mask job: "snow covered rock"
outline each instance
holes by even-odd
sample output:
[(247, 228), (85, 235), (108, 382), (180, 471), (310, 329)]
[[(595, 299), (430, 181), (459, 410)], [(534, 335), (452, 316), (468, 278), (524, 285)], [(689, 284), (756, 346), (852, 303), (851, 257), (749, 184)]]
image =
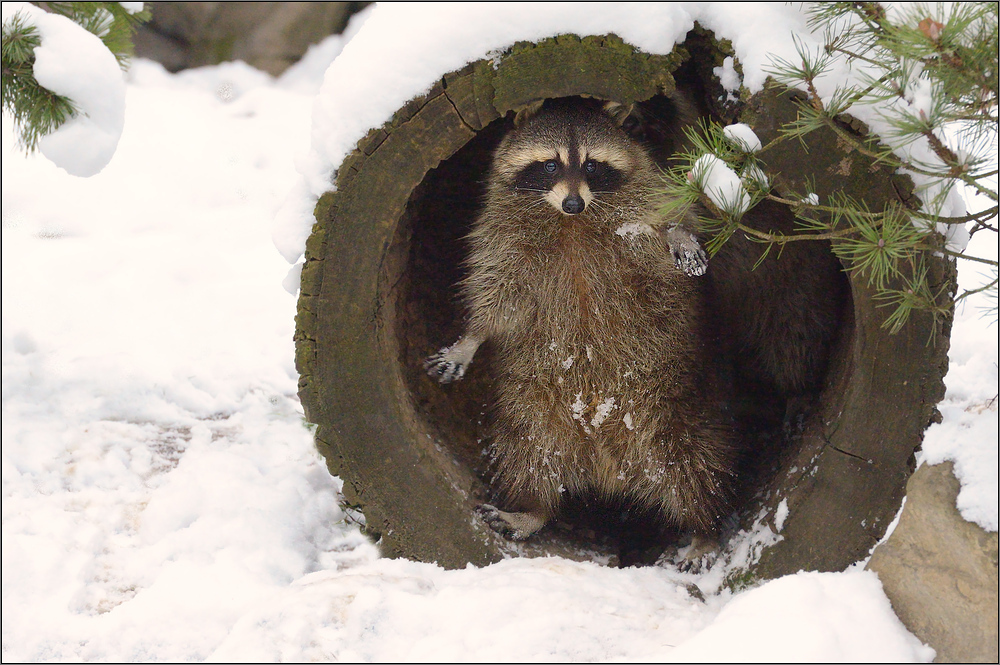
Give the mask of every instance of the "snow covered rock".
[(917, 637), (935, 648), (938, 662), (998, 662), (998, 535), (963, 519), (956, 507), (959, 484), (953, 473), (953, 463), (946, 462), (938, 465), (921, 465), (907, 483), (907, 498), (898, 524), (889, 538), (875, 549), (867, 568), (877, 573), (897, 615)]

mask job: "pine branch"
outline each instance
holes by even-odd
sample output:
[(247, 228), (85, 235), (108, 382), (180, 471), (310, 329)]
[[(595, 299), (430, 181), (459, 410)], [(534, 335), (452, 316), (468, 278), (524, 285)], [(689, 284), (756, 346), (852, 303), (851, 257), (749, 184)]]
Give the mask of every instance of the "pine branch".
[(955, 298), (955, 302), (957, 303), (966, 298), (979, 293), (987, 292), (991, 290), (995, 290), (998, 286), (998, 278), (994, 278), (992, 281), (977, 289), (966, 290), (961, 294)]
[[(703, 232), (712, 234), (706, 245), (712, 255), (736, 232), (765, 245), (760, 261), (794, 241), (826, 240), (850, 272), (866, 275), (884, 306), (894, 307), (884, 324), (896, 333), (916, 309), (927, 311), (937, 319), (946, 315), (952, 302), (945, 292), (951, 283), (930, 288), (925, 261), (932, 255), (961, 258), (997, 268), (997, 261), (945, 249), (937, 225), (968, 226), (970, 235), (986, 229), (997, 234), (997, 197), (995, 157), (998, 89), (998, 8), (996, 3), (960, 3), (938, 6), (935, 15), (921, 3), (900, 9), (906, 16), (892, 20), (879, 2), (819, 2), (808, 9), (810, 27), (825, 30), (825, 46), (813, 54), (801, 39), (794, 40), (799, 62), (773, 58), (769, 73), (774, 81), (806, 92), (795, 100), (799, 109), (795, 119), (778, 128), (777, 135), (753, 157), (734, 150), (722, 137), (722, 127), (706, 125), (692, 139), (693, 151), (686, 157), (692, 166), (706, 154), (714, 155), (740, 176), (754, 203), (766, 199), (789, 207), (797, 218), (794, 232), (763, 231), (743, 224), (737, 214), (721, 211), (681, 171), (671, 174), (674, 189), (691, 201), (699, 200), (716, 218), (699, 220)], [(793, 138), (809, 153), (805, 137), (816, 130), (830, 130), (838, 140), (873, 162), (929, 179), (919, 211), (895, 202), (879, 212), (867, 209), (861, 201), (835, 196), (824, 206), (814, 196), (778, 195), (769, 190), (770, 175), (757, 157)], [(882, 131), (883, 142), (848, 131), (842, 114), (857, 104), (873, 104), (889, 129)], [(962, 183), (995, 203), (985, 210), (958, 216), (939, 215), (955, 184)], [(819, 96), (816, 80), (836, 63), (864, 64), (859, 82), (839, 86), (825, 100)], [(922, 158), (920, 150), (901, 150), (919, 140), (933, 157)], [(996, 297), (997, 279), (979, 289)], [(946, 126), (958, 129), (954, 135), (945, 133)]]
[(12, 114), (19, 143), (28, 153), (36, 150), (41, 137), (50, 133), (77, 114), (78, 110), (71, 100), (50, 91), (39, 84), (33, 75), (34, 49), (42, 43), (35, 27), (28, 25), (20, 14), (15, 14), (3, 27), (2, 42), (0, 53), (2, 61), (2, 112)]
[(996, 267), (998, 266), (998, 261), (994, 260), (977, 257), (969, 255), (963, 252), (956, 252), (946, 249), (938, 248), (934, 251), (939, 251), (948, 256), (955, 258), (963, 259)]
[(936, 224), (961, 225), (971, 223), (975, 223), (979, 224), (983, 219), (990, 219), (997, 216), (1000, 211), (997, 205), (977, 213), (973, 213), (962, 217), (947, 217), (935, 215), (927, 213), (912, 213), (915, 218)]

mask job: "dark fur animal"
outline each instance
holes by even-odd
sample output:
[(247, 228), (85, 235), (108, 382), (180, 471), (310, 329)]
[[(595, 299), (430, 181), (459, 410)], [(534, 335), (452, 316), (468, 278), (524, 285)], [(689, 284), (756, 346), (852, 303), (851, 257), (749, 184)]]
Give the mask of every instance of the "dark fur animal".
[[(848, 295), (847, 281), (827, 242), (793, 242), (784, 247), (778, 256), (770, 256), (760, 263), (763, 246), (737, 233), (713, 257), (708, 275), (714, 287), (715, 309), (734, 359), (737, 376), (749, 391), (769, 390), (786, 399), (800, 399), (817, 393), (822, 389), (830, 353), (843, 318)], [(765, 200), (744, 216), (743, 223), (765, 232), (796, 234), (794, 214), (785, 206)]]
[[(683, 229), (664, 229), (652, 209), (651, 189), (656, 183), (656, 169), (644, 149), (626, 135), (612, 116), (595, 104), (555, 100), (525, 120), (505, 137), (495, 153), (485, 207), (469, 236), (468, 276), (460, 286), (469, 312), (466, 329), (459, 341), (427, 359), (427, 371), (443, 383), (461, 378), (481, 343), (491, 343), (494, 353), (496, 403), (492, 437), (495, 488), (507, 512), (485, 504), (479, 511), (493, 528), (511, 539), (527, 538), (557, 514), (565, 496), (592, 493), (656, 509), (670, 525), (710, 536), (731, 509), (735, 452), (724, 392), (713, 372), (713, 332), (703, 290), (706, 282), (685, 275), (678, 262), (694, 275), (704, 271), (704, 255)], [(665, 237), (679, 258), (676, 263)]]

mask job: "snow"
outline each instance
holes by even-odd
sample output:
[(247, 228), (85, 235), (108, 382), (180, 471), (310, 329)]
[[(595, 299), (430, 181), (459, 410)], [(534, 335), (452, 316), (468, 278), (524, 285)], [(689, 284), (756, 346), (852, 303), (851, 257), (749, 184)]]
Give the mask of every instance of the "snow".
[[(998, 375), (998, 339), (995, 315), (985, 312), (985, 298), (977, 297), (970, 302), (960, 303), (957, 309), (949, 354), (949, 369), (945, 379), (948, 394), (938, 407), (944, 420), (928, 428), (918, 460), (926, 464), (936, 464), (946, 461), (955, 462), (955, 475), (962, 482), (957, 504), (960, 512), (965, 519), (993, 532), (998, 531), (998, 474), (998, 407), (997, 403)], [(983, 266), (962, 261), (959, 274), (959, 291), (977, 288), (986, 282)], [(991, 238), (980, 232), (972, 238), (967, 251), (974, 255), (997, 259), (997, 241), (994, 233)], [(974, 202), (969, 206), (973, 211), (981, 206), (982, 202)]]
[(2, 20), (5, 24), (16, 14), (21, 15), (27, 25), (35, 25), (42, 43), (35, 50), (34, 76), (40, 85), (55, 93), (69, 98), (78, 110), (78, 114), (38, 142), (41, 153), (72, 175), (86, 177), (98, 173), (109, 163), (115, 152), (123, 129), (125, 100), (125, 86), (122, 73), (114, 56), (98, 38), (66, 17), (46, 12), (27, 3), (4, 3)]
[(730, 56), (724, 57), (723, 66), (713, 68), (713, 73), (719, 80), (723, 88), (729, 95), (729, 101), (736, 101), (737, 97), (735, 93), (738, 93), (741, 85), (741, 80), (739, 75), (735, 68), (735, 59)]
[[(625, 12), (617, 3), (589, 3), (584, 11), (570, 11), (563, 3), (532, 3), (530, 12), (516, 3), (411, 4), (407, 3), (376, 5), (364, 18), (357, 35), (328, 69), (314, 107), (311, 151), (297, 163), (303, 178), (277, 215), (274, 238), (283, 256), (292, 264), (300, 262), (313, 222), (312, 211), (319, 196), (332, 189), (335, 170), (371, 128), (382, 126), (405, 102), (428, 91), (440, 77), (478, 59), (499, 53), (520, 40), (536, 40), (560, 34), (616, 34), (647, 53), (668, 54), (697, 21), (731, 42), (744, 72), (742, 84), (752, 93), (760, 90), (777, 57), (797, 63), (799, 56), (792, 34), (799, 36), (801, 48), (817, 53), (822, 47), (822, 35), (809, 34), (805, 16), (797, 7), (772, 3), (632, 3)], [(936, 181), (911, 173), (928, 207), (946, 216), (965, 214), (958, 191), (944, 192)], [(831, 100), (840, 81), (860, 81), (864, 68), (851, 70), (841, 63), (816, 81), (824, 104)], [(938, 159), (924, 139), (895, 148), (902, 157), (933, 163)], [(851, 112), (885, 135), (888, 124), (875, 107), (858, 105)], [(717, 70), (727, 91), (737, 90), (740, 83), (731, 57)], [(948, 248), (959, 252), (967, 239), (963, 228), (939, 225), (949, 242)], [(733, 189), (730, 200), (739, 212), (746, 194)], [(761, 180), (755, 172), (749, 178)]]
[(716, 207), (738, 218), (750, 205), (750, 196), (746, 191), (739, 176), (722, 160), (711, 154), (706, 154), (698, 158), (691, 170), (691, 176)]
[[(843, 573), (802, 572), (774, 580), (734, 598), (716, 617), (712, 624), (669, 655), (678, 661), (719, 662), (887, 662), (903, 659), (911, 661), (931, 661), (934, 651), (909, 634), (892, 630), (896, 620), (887, 601), (857, 606), (852, 599), (858, 597), (877, 598), (881, 590), (881, 584), (872, 572), (851, 570)], [(797, 610), (809, 606), (813, 611), (803, 614)]]
[[(347, 146), (439, 74), (430, 71), (497, 46), (521, 31), (608, 29), (624, 12), (597, 6), (579, 13), (542, 5), (528, 20), (522, 7), (448, 6), (424, 16), (403, 6), (377, 7), (325, 76), (323, 97), (313, 100), (322, 67), (315, 63), (275, 80), (238, 62), (171, 75), (152, 62), (136, 60), (126, 80), (127, 123), (115, 158), (100, 174), (77, 180), (38, 156), (26, 158), (17, 150), (8, 119), (3, 122), (2, 474), (3, 660), (720, 660), (930, 660), (933, 655), (900, 624), (872, 572), (799, 573), (735, 595), (723, 589), (720, 565), (698, 577), (665, 565), (620, 570), (557, 558), (507, 560), (486, 568), (446, 571), (432, 564), (382, 559), (339, 504), (340, 486), (317, 454), (297, 400), (292, 341), (296, 300), (286, 293), (290, 241), (280, 256), (273, 243), (290, 237), (271, 219), (318, 192), (309, 185), (334, 166), (328, 146)], [(997, 335), (972, 301), (955, 317), (943, 423), (928, 431), (928, 463), (937, 444), (966, 476), (986, 468), (987, 488), (964, 500), (996, 528), (996, 405)], [(636, 8), (629, 38), (667, 46), (694, 15), (745, 25), (742, 49), (798, 24), (793, 8), (729, 6), (727, 12), (679, 4)], [(734, 557), (749, 558), (778, 539), (763, 514)], [(378, 88), (384, 96), (332, 98), (326, 92), (352, 86), (361, 91)], [(321, 154), (308, 148), (317, 136), (330, 142)], [(367, 80), (380, 72), (401, 89)], [(748, 84), (759, 85), (753, 66), (744, 65)], [(310, 137), (310, 109), (322, 115)], [(378, 70), (392, 58), (406, 67)], [(338, 43), (315, 57), (334, 58)], [(960, 279), (977, 277), (962, 264)]]
[(644, 223), (634, 222), (627, 222), (618, 227), (615, 232), (618, 236), (625, 238), (631, 238), (643, 235), (654, 235), (656, 233), (650, 225)]
[(593, 428), (598, 429), (616, 407), (614, 397), (609, 397), (601, 401), (595, 409), (595, 414), (590, 423)]
[(604, 35), (611, 32), (648, 53), (668, 54), (697, 21), (731, 38), (744, 69), (744, 84), (753, 92), (762, 88), (771, 52), (791, 58), (795, 52), (789, 36), (792, 30), (804, 30), (805, 19), (795, 7), (766, 3), (718, 3), (678, 2), (674, 3), (633, 3), (624, 11), (618, 3), (588, 3), (582, 10), (559, 3), (532, 3), (529, 10), (517, 3), (404, 3), (376, 5), (358, 33), (328, 70), (314, 108), (311, 153), (300, 165), (303, 179), (300, 196), (289, 200), (281, 211), (275, 233), (284, 256), (291, 263), (299, 261), (312, 225), (311, 209), (318, 197), (331, 188), (336, 168), (371, 128), (381, 126), (409, 100), (428, 91), (441, 76), (474, 61), (499, 52), (520, 40), (537, 40), (564, 33)]
[(754, 153), (759, 151), (762, 146), (760, 139), (752, 129), (747, 125), (743, 123), (737, 123), (725, 127), (723, 130), (723, 135), (743, 152), (748, 153)]
[(788, 511), (787, 498), (783, 498), (779, 503), (776, 509), (774, 518), (775, 530), (780, 533), (783, 528), (784, 523), (788, 515)]

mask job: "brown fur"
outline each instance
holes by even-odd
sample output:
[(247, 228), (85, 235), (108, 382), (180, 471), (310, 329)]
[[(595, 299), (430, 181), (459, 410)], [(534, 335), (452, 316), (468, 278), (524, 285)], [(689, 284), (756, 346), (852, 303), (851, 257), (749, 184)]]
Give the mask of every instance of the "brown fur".
[[(494, 484), (507, 507), (528, 513), (540, 524), (555, 516), (565, 495), (591, 492), (657, 509), (672, 525), (710, 534), (730, 511), (735, 454), (724, 396), (712, 368), (716, 352), (701, 281), (680, 271), (656, 231), (650, 193), (657, 174), (648, 154), (606, 114), (590, 105), (555, 104), (529, 118), (507, 136), (496, 151), (485, 207), (469, 237), (468, 275), (461, 288), (469, 314), (464, 340), (428, 360), (428, 368), (444, 381), (459, 378), (481, 340), (493, 344), (496, 389), (491, 452), (495, 466)], [(614, 191), (595, 192), (582, 213), (564, 214), (541, 192), (515, 189), (525, 152), (552, 153), (572, 145), (583, 155), (602, 155), (619, 165), (624, 178)], [(613, 405), (602, 421), (600, 409)]]

